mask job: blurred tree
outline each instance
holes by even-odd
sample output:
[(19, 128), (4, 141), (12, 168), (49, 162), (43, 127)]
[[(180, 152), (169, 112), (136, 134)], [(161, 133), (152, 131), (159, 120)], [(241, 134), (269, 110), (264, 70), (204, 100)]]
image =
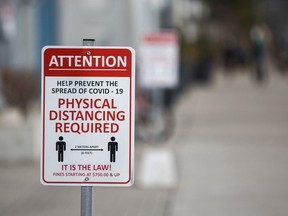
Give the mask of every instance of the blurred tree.
[(259, 22), (263, 20), (263, 9), (261, 0), (217, 0), (219, 1), (211, 0), (205, 0), (209, 5), (211, 9), (210, 12), (211, 12), (210, 17), (212, 21), (218, 21), (223, 28), (227, 31), (233, 32), (237, 35), (241, 34), (242, 35), (246, 35), (246, 37), (249, 37), (249, 32), (251, 27), (254, 23)]
[(1, 86), (0, 90), (8, 107), (14, 107), (18, 108), (21, 113), (22, 113), (24, 117), (27, 117), (30, 108), (29, 106), (36, 98), (36, 86), (35, 71), (22, 69), (20, 70), (6, 69), (2, 69), (0, 74)]

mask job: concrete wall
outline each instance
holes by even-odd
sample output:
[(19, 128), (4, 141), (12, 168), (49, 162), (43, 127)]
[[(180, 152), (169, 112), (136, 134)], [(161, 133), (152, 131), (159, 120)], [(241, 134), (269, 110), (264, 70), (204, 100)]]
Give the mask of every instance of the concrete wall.
[(12, 162), (13, 161), (26, 161), (39, 160), (40, 156), (41, 140), (41, 133), (40, 112), (35, 109), (31, 115), (26, 118), (24, 118), (18, 110), (9, 108), (1, 112), (0, 119), (0, 143), (1, 147), (0, 156), (0, 161)]

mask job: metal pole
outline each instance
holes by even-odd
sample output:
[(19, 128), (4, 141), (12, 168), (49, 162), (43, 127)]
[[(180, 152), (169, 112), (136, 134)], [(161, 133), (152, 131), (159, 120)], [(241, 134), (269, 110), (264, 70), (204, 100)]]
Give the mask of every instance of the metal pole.
[[(92, 216), (93, 208), (92, 204), (93, 196), (93, 187), (91, 186), (81, 186), (81, 216)], [(83, 46), (95, 46), (95, 40), (93, 39), (83, 39)]]
[(95, 39), (83, 39), (83, 46), (95, 46)]
[(93, 189), (92, 186), (82, 186), (81, 189), (81, 216), (92, 216), (93, 209), (92, 204), (93, 196), (92, 198), (93, 193)]

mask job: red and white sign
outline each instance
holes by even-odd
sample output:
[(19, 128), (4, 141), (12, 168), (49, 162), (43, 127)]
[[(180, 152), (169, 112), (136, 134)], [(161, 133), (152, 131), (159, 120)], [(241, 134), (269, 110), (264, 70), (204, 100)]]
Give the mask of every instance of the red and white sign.
[(41, 182), (45, 185), (61, 185), (102, 186), (129, 186), (133, 184), (134, 144), (134, 79), (135, 55), (133, 49), (125, 47), (57, 47), (47, 46), (42, 49), (42, 144), (41, 167)]
[(177, 87), (179, 80), (179, 50), (178, 39), (177, 35), (173, 32), (154, 32), (150, 33), (145, 33), (141, 41), (140, 50), (140, 73), (139, 75), (140, 85), (145, 88), (173, 88)]

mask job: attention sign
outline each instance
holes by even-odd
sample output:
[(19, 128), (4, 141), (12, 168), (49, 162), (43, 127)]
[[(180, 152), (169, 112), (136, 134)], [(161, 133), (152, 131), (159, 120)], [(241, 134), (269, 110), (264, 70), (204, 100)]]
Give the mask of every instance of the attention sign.
[(134, 78), (135, 56), (133, 49), (125, 47), (54, 47), (49, 46), (43, 48), (42, 53), (42, 144), (41, 167), (41, 182), (45, 185), (62, 185), (101, 186), (105, 185), (130, 186), (133, 182), (134, 138)]

